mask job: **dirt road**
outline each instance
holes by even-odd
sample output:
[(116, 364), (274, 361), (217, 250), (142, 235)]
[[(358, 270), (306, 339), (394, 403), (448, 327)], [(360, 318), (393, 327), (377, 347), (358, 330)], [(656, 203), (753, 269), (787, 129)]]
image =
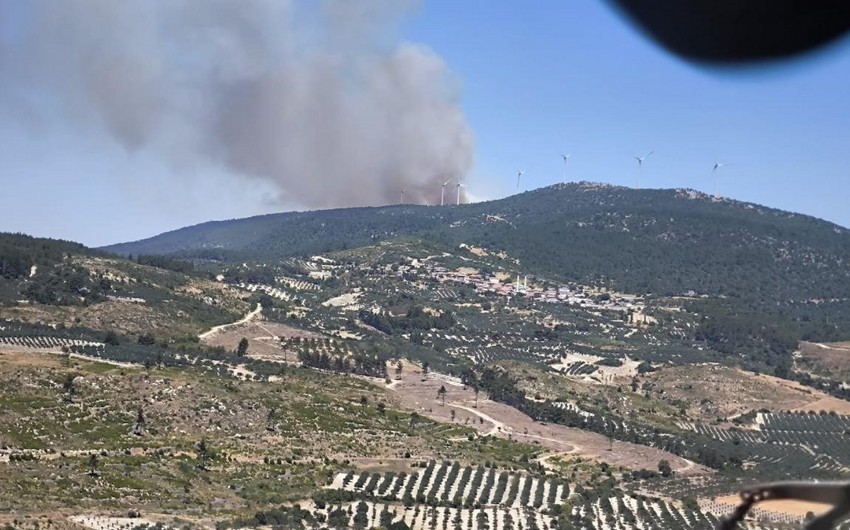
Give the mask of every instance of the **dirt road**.
[[(549, 458), (565, 454), (590, 458), (630, 469), (654, 469), (660, 459), (667, 459), (675, 471), (681, 475), (699, 475), (711, 473), (707, 468), (667, 452), (650, 447), (618, 441), (611, 443), (608, 438), (595, 433), (565, 426), (539, 423), (512, 407), (485, 398), (483, 393), (479, 395), (477, 401), (471, 389), (449, 385), (433, 375), (425, 377), (415, 372), (413, 366), (407, 365), (400, 381), (393, 381), (389, 388), (398, 398), (404, 407), (441, 422), (454, 422), (474, 428), (482, 435), (490, 435), (534, 444), (549, 450), (554, 454), (543, 455), (547, 465)], [(438, 397), (438, 391), (442, 385), (446, 388), (445, 407)]]
[(256, 308), (240, 320), (235, 322), (216, 326), (205, 332), (200, 334), (198, 337), (202, 340), (210, 336), (231, 326), (235, 326), (249, 322), (262, 313), (262, 306), (258, 303)]

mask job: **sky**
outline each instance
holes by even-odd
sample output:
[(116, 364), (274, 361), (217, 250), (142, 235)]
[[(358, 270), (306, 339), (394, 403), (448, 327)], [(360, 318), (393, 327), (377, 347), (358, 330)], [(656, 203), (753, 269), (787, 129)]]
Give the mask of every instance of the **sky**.
[[(464, 178), (471, 199), (493, 199), (516, 193), (516, 172), (525, 171), (519, 191), (550, 185), (563, 180), (563, 153), (569, 153), (566, 180), (586, 180), (635, 187), (638, 167), (634, 157), (654, 151), (643, 167), (641, 188), (691, 188), (712, 193), (714, 162), (729, 163), (717, 172), (719, 195), (812, 215), (850, 228), (850, 97), (850, 44), (844, 41), (820, 54), (790, 64), (746, 70), (709, 70), (682, 61), (654, 45), (603, 2), (577, 0), (539, 1), (423, 0), (406, 12), (392, 38), (432, 52), (441, 59), (459, 93), (459, 104), (474, 141), (474, 157)], [(281, 202), (269, 180), (244, 177), (228, 165), (169, 161), (161, 149), (132, 149), (95, 127), (85, 126), (49, 97), (33, 94), (24, 106), (2, 97), (4, 80), (0, 78), (0, 201), (0, 230), (75, 240), (93, 246), (138, 239), (199, 222), (304, 208), (302, 204)], [(11, 0), (5, 17), (0, 16), (0, 46), (17, 38), (27, 22), (27, 10)]]

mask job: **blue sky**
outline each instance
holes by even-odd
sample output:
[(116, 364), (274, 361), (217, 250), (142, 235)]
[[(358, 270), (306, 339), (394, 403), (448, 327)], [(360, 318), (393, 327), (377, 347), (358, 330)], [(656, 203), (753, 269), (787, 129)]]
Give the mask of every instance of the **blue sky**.
[[(468, 179), (470, 192), (478, 198), (496, 198), (515, 192), (517, 170), (527, 170), (522, 189), (548, 185), (562, 180), (562, 152), (570, 153), (567, 179), (599, 181), (628, 186), (635, 184), (636, 161), (631, 157), (655, 150), (643, 169), (642, 186), (656, 188), (686, 187), (711, 192), (711, 169), (715, 161), (732, 163), (720, 173), (719, 194), (820, 217), (850, 227), (850, 46), (846, 42), (801, 63), (751, 71), (718, 71), (698, 68), (671, 56), (648, 41), (602, 2), (584, 1), (486, 2), (482, 0), (424, 0), (402, 27), (402, 38), (431, 48), (444, 59), (463, 89), (462, 104), (476, 141), (475, 162)], [(206, 220), (246, 216), (280, 209), (262, 200), (261, 185), (246, 191), (245, 184), (217, 170), (189, 166), (182, 171), (197, 174), (191, 179), (180, 178), (151, 152), (129, 152), (103, 136), (86, 134), (50, 113), (23, 128), (13, 104), (0, 111), (0, 230), (72, 239), (94, 245), (135, 239)]]
[(675, 58), (655, 46), (601, 2), (542, 1), (522, 4), (501, 2), (426, 2), (419, 17), (410, 23), (410, 36), (427, 43), (448, 61), (464, 82), (464, 107), (476, 135), (477, 151), (474, 178), (494, 191), (478, 193), (497, 196), (514, 190), (517, 169), (528, 170), (526, 185), (533, 188), (561, 180), (561, 152), (571, 153), (567, 177), (632, 186), (636, 179), (635, 156), (654, 150), (643, 171), (644, 187), (688, 187), (711, 192), (711, 169), (715, 161), (732, 163), (720, 174), (719, 191), (722, 195), (817, 216), (850, 227), (850, 46), (844, 43), (818, 56), (785, 67), (732, 72), (701, 69)]

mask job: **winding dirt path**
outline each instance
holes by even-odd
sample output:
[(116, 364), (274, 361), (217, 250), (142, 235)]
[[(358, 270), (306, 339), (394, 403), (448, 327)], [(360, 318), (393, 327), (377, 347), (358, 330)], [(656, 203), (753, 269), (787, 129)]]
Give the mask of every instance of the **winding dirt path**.
[(214, 327), (198, 336), (202, 340), (210, 336), (229, 327), (246, 323), (251, 321), (262, 313), (262, 305), (258, 303), (255, 309), (247, 314), (241, 320), (234, 322), (217, 326)]
[(495, 436), (498, 432), (509, 432), (513, 430), (503, 423), (480, 411), (474, 408), (471, 408), (466, 406), (453, 403), (447, 403), (447, 405), (453, 407), (461, 409), (471, 413), (479, 417), (492, 424), (493, 426), (490, 431), (485, 434), (487, 435), (491, 435)]

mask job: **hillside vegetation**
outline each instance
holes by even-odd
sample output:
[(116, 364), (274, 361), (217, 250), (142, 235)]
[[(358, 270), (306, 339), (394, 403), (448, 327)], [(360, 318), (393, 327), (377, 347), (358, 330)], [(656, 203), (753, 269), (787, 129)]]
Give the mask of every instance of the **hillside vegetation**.
[[(0, 463), (10, 478), (2, 485), (4, 511), (76, 522), (93, 530), (131, 530), (149, 526), (191, 528), (493, 528), (705, 528), (733, 509), (735, 491), (756, 481), (842, 478), (850, 468), (846, 436), (850, 429), (850, 382), (841, 367), (846, 349), (834, 341), (850, 340), (849, 232), (819, 220), (685, 191), (635, 190), (581, 183), (539, 190), (493, 202), (457, 207), (400, 206), (283, 214), (190, 227), (149, 241), (109, 248), (124, 257), (63, 242), (0, 234), (0, 372), (1, 378)], [(806, 514), (781, 507), (756, 513), (766, 529), (801, 523)]]
[(0, 233), (0, 318), (68, 327), (79, 325), (94, 329), (136, 334), (153, 333), (165, 338), (192, 336), (211, 326), (231, 321), (250, 307), (236, 291), (194, 272), (192, 263), (158, 256), (137, 256), (135, 260), (119, 258), (71, 242)]
[(775, 300), (850, 297), (850, 268), (841, 265), (850, 261), (850, 232), (836, 225), (810, 217), (682, 190), (640, 190), (579, 182), (545, 188), (494, 201), (458, 206), (434, 207), (408, 205), (275, 214), (192, 226), (137, 242), (114, 245), (103, 249), (121, 254), (175, 254), (188, 257), (230, 260), (276, 260), (356, 247), (403, 236), (414, 236), (454, 246), (463, 242), (506, 252), (532, 271), (548, 274), (560, 279), (590, 283), (603, 282), (623, 291), (670, 295), (686, 292)]

